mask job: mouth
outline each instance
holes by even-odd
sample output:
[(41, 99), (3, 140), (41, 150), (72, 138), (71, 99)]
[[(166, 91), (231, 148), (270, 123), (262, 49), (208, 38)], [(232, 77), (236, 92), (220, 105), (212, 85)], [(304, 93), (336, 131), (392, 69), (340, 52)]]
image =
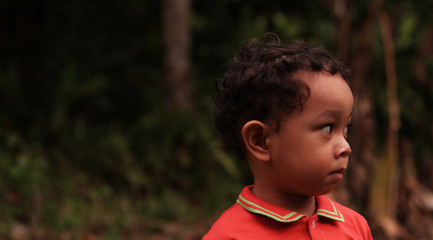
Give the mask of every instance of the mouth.
[(330, 173), (329, 175), (336, 183), (342, 180), (347, 169), (348, 168), (344, 167), (342, 168), (341, 168), (337, 170)]
[(347, 169), (346, 167), (343, 167), (335, 171), (330, 173), (331, 175), (334, 174), (340, 174), (344, 175)]

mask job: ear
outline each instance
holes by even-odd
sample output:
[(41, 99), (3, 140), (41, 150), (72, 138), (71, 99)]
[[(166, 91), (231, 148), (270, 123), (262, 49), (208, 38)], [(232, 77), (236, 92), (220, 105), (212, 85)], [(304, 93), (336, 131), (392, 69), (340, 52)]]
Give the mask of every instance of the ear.
[(250, 120), (252, 121), (247, 122), (242, 129), (242, 135), (244, 143), (246, 148), (247, 154), (251, 155), (256, 159), (263, 161), (270, 161), (270, 157), (268, 149), (268, 143), (267, 139), (271, 130), (267, 125), (259, 121), (255, 120)]

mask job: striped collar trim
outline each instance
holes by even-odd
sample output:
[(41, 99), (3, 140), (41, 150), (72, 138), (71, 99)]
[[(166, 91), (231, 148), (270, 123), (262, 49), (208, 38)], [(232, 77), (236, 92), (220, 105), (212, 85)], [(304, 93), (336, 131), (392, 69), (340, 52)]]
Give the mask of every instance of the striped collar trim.
[[(253, 195), (252, 190), (252, 185), (244, 188), (237, 199), (237, 203), (241, 206), (248, 211), (268, 217), (273, 219), (279, 222), (293, 222), (298, 220), (305, 216), (305, 215), (292, 211), (284, 209), (274, 205), (267, 203)], [(325, 217), (337, 221), (344, 222), (344, 218), (340, 211), (336, 207), (333, 201), (329, 199), (325, 196), (317, 196), (316, 201), (318, 208), (316, 212), (316, 215)]]

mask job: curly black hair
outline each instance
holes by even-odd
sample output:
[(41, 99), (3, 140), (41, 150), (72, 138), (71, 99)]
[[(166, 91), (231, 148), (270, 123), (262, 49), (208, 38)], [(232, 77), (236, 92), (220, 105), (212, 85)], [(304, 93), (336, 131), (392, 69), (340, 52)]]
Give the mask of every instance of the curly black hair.
[(229, 61), (224, 75), (216, 81), (216, 92), (214, 96), (215, 110), (215, 124), (227, 148), (242, 158), (245, 158), (245, 148), (241, 133), (244, 124), (251, 120), (263, 121), (267, 119), (274, 121), (277, 131), (279, 128), (281, 112), (290, 113), (297, 109), (302, 110), (303, 103), (308, 99), (310, 91), (306, 83), (300, 79), (294, 77), (295, 73), (302, 70), (316, 72), (324, 71), (334, 74), (339, 73), (345, 81), (349, 82), (350, 70), (339, 61), (323, 47), (311, 47), (301, 40), (296, 40), (289, 44), (283, 44), (275, 33), (267, 33), (260, 39), (249, 39), (242, 44), (239, 54)]

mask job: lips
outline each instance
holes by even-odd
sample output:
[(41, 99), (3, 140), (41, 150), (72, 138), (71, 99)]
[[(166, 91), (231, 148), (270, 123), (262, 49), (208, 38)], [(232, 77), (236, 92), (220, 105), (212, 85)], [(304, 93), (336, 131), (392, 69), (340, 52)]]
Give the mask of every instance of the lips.
[(339, 169), (330, 173), (329, 175), (334, 182), (335, 180), (335, 184), (336, 183), (340, 182), (343, 178), (346, 171), (346, 167), (343, 167)]
[(345, 171), (346, 173), (347, 168), (345, 167), (343, 167), (335, 171), (330, 173), (331, 174), (340, 174), (344, 175)]

